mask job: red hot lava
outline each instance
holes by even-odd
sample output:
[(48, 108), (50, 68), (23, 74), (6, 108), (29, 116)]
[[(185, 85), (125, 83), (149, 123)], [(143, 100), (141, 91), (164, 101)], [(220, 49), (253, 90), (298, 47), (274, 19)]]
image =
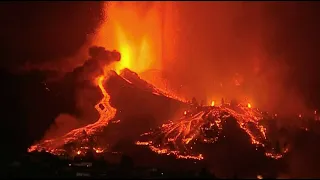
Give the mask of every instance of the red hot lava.
[[(137, 141), (136, 144), (148, 146), (151, 150), (159, 154), (173, 155), (178, 158), (202, 160), (205, 157), (203, 155), (193, 151), (193, 147), (198, 143), (216, 143), (221, 137), (221, 133), (223, 129), (223, 125), (228, 117), (234, 117), (240, 128), (244, 130), (249, 136), (253, 145), (258, 146), (265, 147), (268, 142), (269, 144), (266, 134), (267, 129), (260, 123), (263, 118), (262, 113), (257, 109), (247, 106), (240, 104), (235, 107), (225, 104), (227, 105), (217, 106), (198, 107), (194, 110), (184, 112), (184, 116), (179, 119), (171, 121), (152, 131), (141, 135), (144, 141)], [(265, 155), (272, 158), (277, 159), (281, 158), (288, 150), (287, 148), (281, 150), (281, 152), (275, 152), (272, 147), (271, 149), (267, 149)]]

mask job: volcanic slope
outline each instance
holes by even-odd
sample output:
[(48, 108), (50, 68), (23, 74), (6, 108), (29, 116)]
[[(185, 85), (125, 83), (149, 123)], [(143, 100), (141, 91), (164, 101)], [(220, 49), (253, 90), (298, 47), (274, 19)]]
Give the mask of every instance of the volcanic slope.
[(200, 106), (196, 106), (185, 112), (181, 118), (167, 122), (159, 127), (141, 135), (141, 140), (136, 142), (137, 145), (143, 145), (147, 146), (154, 152), (159, 154), (172, 155), (177, 158), (202, 160), (206, 157), (201, 152), (206, 144), (218, 144), (228, 139), (228, 142), (232, 142), (241, 141), (239, 148), (242, 147), (248, 147), (257, 151), (261, 151), (268, 157), (275, 159), (279, 159), (288, 151), (287, 147), (279, 148), (272, 147), (272, 143), (267, 136), (267, 126), (264, 122), (269, 118), (257, 109), (239, 104), (235, 105), (225, 104), (221, 106), (208, 106), (204, 107)]
[[(108, 71), (107, 75), (98, 75), (104, 72), (100, 64), (107, 64), (112, 61), (118, 61), (119, 55), (115, 52), (107, 51), (102, 48), (96, 48), (98, 56), (92, 56), (90, 63), (86, 63), (79, 69), (68, 74), (67, 84), (81, 84), (81, 88), (92, 87), (92, 82), (88, 81), (88, 75), (96, 77), (96, 83), (104, 96), (99, 103), (95, 102), (93, 106), (99, 112), (100, 116), (99, 120), (81, 128), (75, 129), (68, 133), (60, 137), (48, 140), (44, 140), (30, 148), (29, 151), (38, 150), (45, 150), (54, 154), (67, 153), (73, 155), (84, 153), (90, 149), (94, 149), (98, 152), (102, 152), (109, 148), (109, 144), (113, 144), (123, 139), (138, 140), (138, 135), (155, 127), (160, 126), (160, 128), (151, 130), (151, 132), (143, 134), (142, 139), (135, 144), (140, 145), (148, 145), (151, 150), (157, 153), (164, 154), (172, 154), (178, 158), (195, 159), (201, 160), (205, 157), (195, 145), (198, 144), (212, 144), (223, 138), (228, 131), (240, 131), (244, 133), (246, 138), (250, 140), (250, 143), (254, 148), (263, 147), (266, 156), (278, 159), (287, 151), (286, 147), (282, 150), (275, 150), (271, 147), (266, 134), (267, 128), (262, 122), (264, 118), (261, 112), (257, 109), (245, 106), (240, 104), (236, 105), (225, 104), (221, 106), (214, 106), (210, 107), (196, 106), (176, 100), (166, 93), (162, 91), (140, 78), (135, 72), (125, 69), (119, 75), (112, 71)], [(174, 118), (174, 114), (183, 114), (180, 108), (191, 109), (184, 112), (184, 116), (178, 119)], [(234, 121), (236, 125), (235, 128), (228, 129), (228, 123)], [(166, 123), (162, 123), (169, 119), (177, 119)], [(117, 125), (110, 127), (110, 122)], [(237, 134), (235, 138), (241, 138)]]
[[(68, 133), (62, 136), (48, 140), (44, 140), (37, 144), (29, 148), (29, 151), (40, 150), (45, 150), (54, 154), (62, 154), (66, 153), (70, 155), (75, 155), (80, 153), (84, 153), (90, 149), (94, 149), (98, 152), (102, 152), (108, 148), (110, 143), (116, 142), (120, 139), (137, 136), (142, 133), (142, 132), (160, 124), (171, 117), (174, 112), (179, 111), (180, 108), (187, 105), (179, 101), (168, 97), (168, 95), (158, 89), (140, 78), (137, 74), (128, 69), (124, 69), (119, 76), (113, 71), (108, 71), (108, 79), (99, 81), (98, 78), (98, 83), (101, 90), (105, 96), (104, 99), (95, 106), (100, 115), (99, 121), (81, 128), (75, 129)], [(79, 76), (83, 76), (83, 74), (79, 73), (74, 75), (78, 77), (68, 78), (67, 77), (68, 83), (75, 84), (81, 84), (81, 88), (92, 88), (92, 83), (86, 79), (79, 83)], [(106, 125), (109, 125), (109, 121), (112, 124), (117, 124), (117, 128), (113, 128), (108, 132), (110, 128), (105, 129)], [(104, 118), (106, 123), (101, 123), (101, 116), (105, 115), (109, 116)], [(68, 74), (69, 77), (73, 76), (72, 74)], [(76, 83), (70, 81), (78, 81)]]

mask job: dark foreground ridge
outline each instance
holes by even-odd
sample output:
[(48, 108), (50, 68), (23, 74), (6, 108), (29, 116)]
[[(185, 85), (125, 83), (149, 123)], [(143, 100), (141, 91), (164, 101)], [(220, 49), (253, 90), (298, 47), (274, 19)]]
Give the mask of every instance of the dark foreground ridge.
[(205, 178), (216, 179), (216, 177), (205, 168), (201, 168), (195, 171), (182, 171), (171, 169), (160, 169), (156, 167), (141, 167), (135, 166), (134, 162), (130, 156), (122, 155), (119, 163), (115, 164), (109, 163), (102, 158), (104, 157), (93, 158), (88, 155), (85, 157), (77, 157), (70, 159), (60, 157), (44, 152), (35, 152), (23, 155), (20, 159), (9, 164), (5, 169), (5, 177), (12, 178), (40, 178), (50, 178), (55, 177), (59, 178), (66, 177), (109, 178), (146, 178), (150, 179), (169, 178)]

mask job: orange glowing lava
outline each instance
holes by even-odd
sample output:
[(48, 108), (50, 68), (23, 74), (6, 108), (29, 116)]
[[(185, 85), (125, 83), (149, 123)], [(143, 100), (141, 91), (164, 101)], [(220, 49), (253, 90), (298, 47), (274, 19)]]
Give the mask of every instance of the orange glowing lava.
[(211, 106), (215, 106), (215, 101), (212, 101), (211, 104)]
[(257, 179), (263, 179), (262, 175), (257, 175)]
[[(114, 64), (114, 70), (119, 74), (125, 68), (129, 69), (140, 75), (149, 70), (162, 70), (162, 63), (164, 59), (164, 48), (168, 51), (172, 51), (172, 47), (164, 47), (164, 39), (167, 39), (168, 33), (164, 33), (164, 31), (169, 29), (168, 24), (164, 25), (164, 16), (166, 7), (170, 2), (109, 2), (105, 4), (106, 20), (101, 26), (96, 35), (96, 38), (93, 43), (107, 48), (108, 49), (115, 49), (121, 53), (121, 61)], [(152, 76), (144, 76), (143, 79), (149, 83), (157, 87), (157, 89), (171, 98), (186, 102), (185, 98), (183, 98), (177, 95), (174, 90), (169, 87), (167, 82), (161, 77), (155, 78), (153, 77), (158, 75), (153, 74)], [(165, 56), (169, 56), (167, 52)]]

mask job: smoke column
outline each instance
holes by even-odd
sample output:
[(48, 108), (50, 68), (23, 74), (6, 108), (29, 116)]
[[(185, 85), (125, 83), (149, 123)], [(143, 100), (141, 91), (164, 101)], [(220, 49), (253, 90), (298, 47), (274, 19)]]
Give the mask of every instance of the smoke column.
[[(279, 36), (277, 40), (274, 37), (278, 32), (280, 22), (275, 23), (275, 19), (270, 17), (272, 9), (281, 6), (281, 4), (276, 4), (257, 2), (253, 3), (239, 2), (173, 2), (168, 5), (164, 17), (173, 17), (171, 18), (164, 18), (164, 24), (167, 29), (163, 31), (164, 45), (163, 53), (166, 55), (163, 61), (162, 71), (167, 72), (170, 76), (170, 81), (180, 85), (182, 93), (190, 98), (194, 96), (200, 99), (206, 99), (208, 104), (213, 100), (220, 101), (222, 97), (226, 98), (230, 100), (234, 98), (252, 102), (253, 106), (275, 111), (280, 108), (283, 113), (294, 113), (305, 110), (305, 105), (302, 97), (296, 89), (289, 86), (287, 82), (292, 68), (282, 53), (277, 53), (272, 47), (283, 41)], [(292, 5), (287, 5), (286, 10), (292, 8)]]

